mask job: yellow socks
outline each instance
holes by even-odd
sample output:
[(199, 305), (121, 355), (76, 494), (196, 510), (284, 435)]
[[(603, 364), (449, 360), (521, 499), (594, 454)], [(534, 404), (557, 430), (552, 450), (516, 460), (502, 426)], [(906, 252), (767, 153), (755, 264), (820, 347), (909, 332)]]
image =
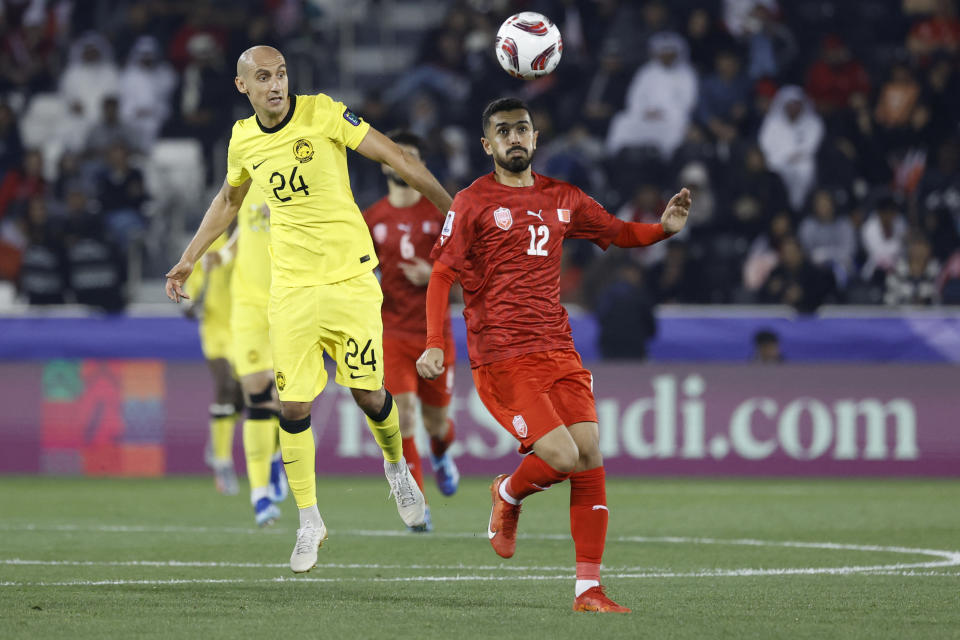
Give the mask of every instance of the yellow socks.
[(304, 509), (317, 504), (315, 462), (316, 447), (310, 423), (310, 415), (300, 420), (287, 420), (281, 417), (279, 435), (280, 445), (289, 486), (299, 509)]
[(248, 417), (243, 424), (243, 440), (247, 470), (251, 491), (251, 499), (255, 503), (257, 499), (267, 496), (267, 489), (270, 477), (270, 468), (277, 441), (278, 420), (273, 410), (255, 407), (248, 409)]
[(231, 404), (211, 404), (210, 409), (210, 434), (212, 454), (217, 463), (232, 463), (232, 453), (234, 430), (237, 419), (236, 408)]
[(399, 414), (391, 395), (387, 390), (385, 403), (380, 415), (374, 417), (366, 416), (368, 424), (375, 439), (382, 450), (385, 461), (391, 463), (398, 463), (402, 458), (402, 439), (399, 426)]

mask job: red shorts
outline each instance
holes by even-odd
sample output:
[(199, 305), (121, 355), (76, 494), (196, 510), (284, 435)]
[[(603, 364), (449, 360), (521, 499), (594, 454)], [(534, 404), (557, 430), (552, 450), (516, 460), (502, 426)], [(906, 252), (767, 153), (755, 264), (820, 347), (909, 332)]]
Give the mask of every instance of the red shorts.
[(447, 407), (450, 403), (453, 389), (456, 354), (452, 337), (448, 339), (444, 349), (445, 367), (444, 373), (434, 380), (428, 380), (419, 376), (416, 369), (416, 362), (425, 349), (426, 337), (410, 338), (385, 333), (383, 337), (384, 385), (393, 395), (415, 392), (423, 404), (438, 407)]
[(561, 425), (569, 426), (579, 422), (597, 422), (591, 372), (583, 368), (581, 359), (575, 350), (567, 349), (531, 353), (477, 367), (472, 372), (479, 397), (495, 419), (521, 443), (520, 453), (528, 453), (539, 438)]

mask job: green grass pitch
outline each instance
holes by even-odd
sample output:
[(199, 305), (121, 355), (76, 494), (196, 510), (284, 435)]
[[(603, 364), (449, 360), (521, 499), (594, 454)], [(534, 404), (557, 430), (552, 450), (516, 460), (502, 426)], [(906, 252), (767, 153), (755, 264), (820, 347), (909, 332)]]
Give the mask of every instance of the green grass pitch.
[(445, 499), (428, 486), (436, 532), (417, 536), (404, 531), (382, 475), (319, 478), (320, 509), (331, 531), (316, 569), (296, 577), (287, 566), (296, 527), (296, 510), (291, 497), (283, 504), (284, 518), (272, 528), (256, 530), (246, 496), (217, 496), (211, 479), (194, 477), (148, 480), (0, 477), (0, 638), (196, 637), (201, 638), (514, 638), (700, 638), (960, 638), (960, 482), (943, 480), (609, 479), (608, 497), (611, 513), (604, 574), (609, 595), (635, 612), (628, 616), (572, 613), (574, 559), (564, 485), (530, 498), (524, 506), (516, 555), (506, 562), (494, 554), (484, 535), (489, 509), (488, 478), (465, 478), (458, 495)]

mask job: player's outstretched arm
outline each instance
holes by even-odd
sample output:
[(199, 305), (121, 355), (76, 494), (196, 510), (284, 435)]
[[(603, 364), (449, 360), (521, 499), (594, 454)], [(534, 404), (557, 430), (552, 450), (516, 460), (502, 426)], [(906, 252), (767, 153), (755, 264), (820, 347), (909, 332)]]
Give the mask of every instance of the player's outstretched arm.
[(611, 242), (616, 246), (625, 248), (647, 246), (657, 243), (681, 231), (685, 227), (691, 204), (691, 198), (688, 189), (684, 188), (673, 196), (662, 214), (660, 223), (649, 223), (627, 222), (623, 224), (617, 236)]
[(452, 203), (452, 198), (423, 163), (406, 154), (399, 146), (382, 133), (371, 127), (360, 144), (356, 147), (356, 151), (360, 153), (369, 159), (388, 165), (396, 171), (407, 184), (414, 188), (430, 200), (442, 212), (448, 212)]
[(444, 353), (443, 346), (445, 342), (443, 334), (449, 305), (449, 292), (457, 277), (457, 272), (437, 260), (434, 264), (427, 290), (426, 310), (427, 328), (426, 348), (417, 361), (416, 366), (420, 376), (431, 380), (436, 378), (444, 372)]
[(242, 202), (250, 187), (250, 180), (236, 187), (231, 185), (225, 180), (220, 190), (214, 198), (207, 210), (197, 231), (179, 261), (166, 275), (166, 295), (176, 303), (183, 298), (189, 299), (182, 289), (184, 283), (191, 273), (197, 260), (199, 260), (210, 245), (225, 231), (236, 216)]

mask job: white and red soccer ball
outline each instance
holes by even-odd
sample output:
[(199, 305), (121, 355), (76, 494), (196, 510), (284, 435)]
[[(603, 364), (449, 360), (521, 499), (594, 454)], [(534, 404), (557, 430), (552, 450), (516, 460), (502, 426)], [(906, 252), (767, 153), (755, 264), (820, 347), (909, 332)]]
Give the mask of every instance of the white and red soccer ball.
[(503, 22), (498, 31), (495, 43), (495, 51), (500, 65), (513, 76), (529, 80), (550, 74), (557, 66), (560, 60), (563, 48), (562, 39), (559, 29), (551, 20), (539, 13), (527, 11), (512, 15)]

